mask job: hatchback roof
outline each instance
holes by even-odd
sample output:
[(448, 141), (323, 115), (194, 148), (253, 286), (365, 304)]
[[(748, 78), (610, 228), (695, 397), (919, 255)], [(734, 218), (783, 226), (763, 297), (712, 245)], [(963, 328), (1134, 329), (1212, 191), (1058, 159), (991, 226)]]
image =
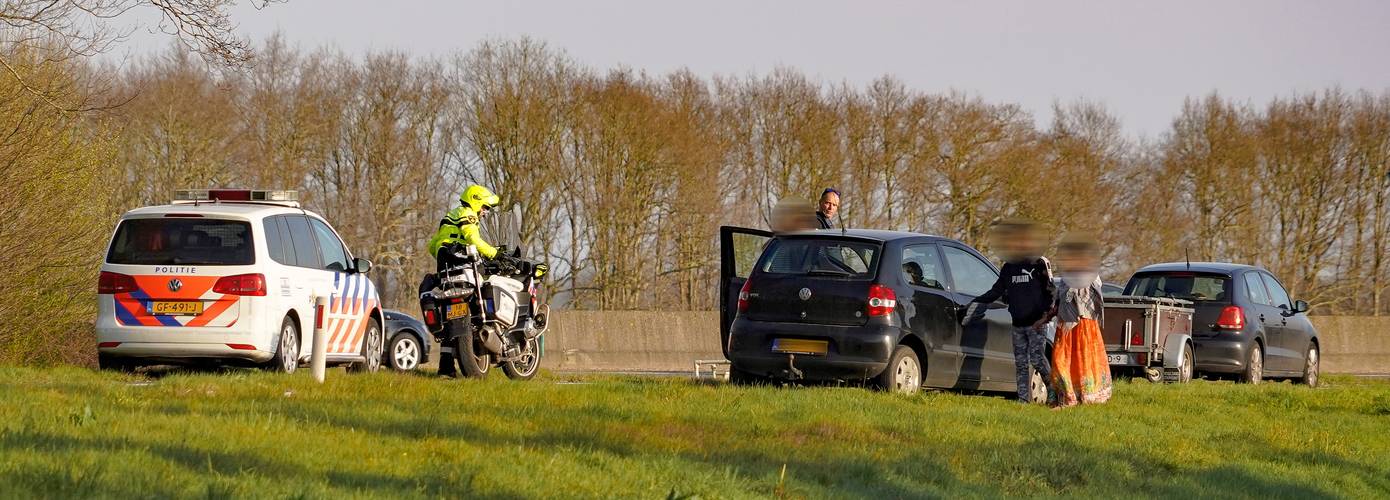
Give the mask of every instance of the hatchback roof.
[(1170, 262), (1164, 263), (1151, 264), (1140, 269), (1135, 273), (1154, 272), (1190, 271), (1199, 272), (1229, 274), (1235, 271), (1254, 269), (1263, 269), (1257, 266), (1242, 264), (1219, 262)]
[(943, 237), (913, 232), (905, 231), (870, 229), (817, 229), (787, 233), (791, 236), (832, 236), (841, 235), (858, 238), (882, 241), (889, 241), (910, 238), (917, 238), (948, 239)]

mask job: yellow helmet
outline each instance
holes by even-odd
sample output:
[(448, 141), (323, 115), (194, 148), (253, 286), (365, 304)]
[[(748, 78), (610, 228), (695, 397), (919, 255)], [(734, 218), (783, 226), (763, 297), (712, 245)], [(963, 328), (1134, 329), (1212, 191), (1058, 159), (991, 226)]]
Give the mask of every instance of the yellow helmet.
[(480, 213), (484, 207), (491, 209), (493, 207), (498, 204), (500, 200), (498, 196), (485, 187), (476, 184), (468, 187), (460, 196), (460, 202), (474, 211)]

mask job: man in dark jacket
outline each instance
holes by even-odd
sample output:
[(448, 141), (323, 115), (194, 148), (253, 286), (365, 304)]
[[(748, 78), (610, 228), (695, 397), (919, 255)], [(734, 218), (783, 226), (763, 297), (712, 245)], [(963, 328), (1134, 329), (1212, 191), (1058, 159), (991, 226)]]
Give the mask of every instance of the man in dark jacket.
[(832, 221), (837, 214), (840, 206), (840, 194), (835, 188), (826, 188), (823, 192), (820, 197), (816, 214), (817, 221), (820, 229), (831, 229), (834, 227)]
[(974, 299), (967, 311), (963, 323), (968, 323), (977, 319), (989, 304), (1001, 299), (1008, 304), (1008, 309), (1012, 317), (1014, 350), (1018, 395), (1021, 401), (1028, 402), (1031, 391), (1030, 366), (1038, 371), (1044, 381), (1050, 380), (1051, 365), (1045, 355), (1046, 339), (1044, 330), (1036, 325), (1051, 309), (1056, 291), (1050, 262), (1041, 255), (1041, 246), (1035, 223), (1022, 220), (1009, 220), (996, 224), (994, 231), (995, 241), (1006, 259), (997, 280), (990, 290)]

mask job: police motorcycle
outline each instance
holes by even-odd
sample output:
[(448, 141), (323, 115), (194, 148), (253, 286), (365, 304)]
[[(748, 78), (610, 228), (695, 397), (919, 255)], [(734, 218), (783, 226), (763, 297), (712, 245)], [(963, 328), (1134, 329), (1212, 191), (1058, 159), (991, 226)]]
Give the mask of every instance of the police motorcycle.
[(420, 304), (425, 323), (442, 345), (454, 347), (454, 355), (464, 376), (472, 378), (485, 376), (492, 366), (499, 366), (510, 379), (529, 380), (538, 372), (550, 306), (539, 302), (540, 272), (544, 267), (521, 258), (520, 246), (510, 253), (501, 245), (495, 259), (482, 258), (474, 246), (454, 243), (440, 249), (441, 270), (434, 275), (434, 287), (421, 293)]

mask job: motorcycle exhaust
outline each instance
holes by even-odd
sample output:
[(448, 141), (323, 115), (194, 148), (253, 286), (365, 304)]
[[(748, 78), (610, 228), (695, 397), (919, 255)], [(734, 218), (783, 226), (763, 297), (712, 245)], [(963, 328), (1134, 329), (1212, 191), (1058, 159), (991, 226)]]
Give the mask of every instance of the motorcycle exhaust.
[(541, 313), (533, 313), (531, 318), (528, 318), (524, 331), (527, 339), (532, 339), (544, 333), (548, 330), (548, 319), (550, 308), (548, 304), (541, 307)]

